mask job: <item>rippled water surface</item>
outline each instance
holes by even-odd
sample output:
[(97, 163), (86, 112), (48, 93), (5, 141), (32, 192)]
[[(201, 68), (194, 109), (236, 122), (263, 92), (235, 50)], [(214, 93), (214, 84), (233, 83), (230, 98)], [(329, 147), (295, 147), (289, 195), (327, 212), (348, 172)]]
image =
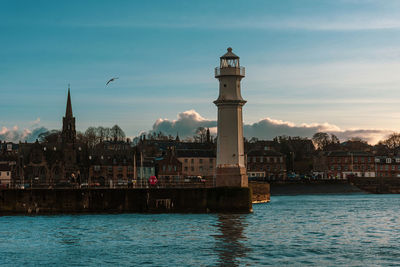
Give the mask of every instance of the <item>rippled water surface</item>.
[(281, 265), (352, 266), (377, 266), (400, 265), (400, 195), (328, 195), (326, 196), (276, 196), (267, 204), (254, 205), (254, 214), (241, 215), (207, 214), (170, 214), (150, 215), (140, 214), (106, 215), (21, 216), (8, 216), (0, 217), (0, 265), (97, 266), (136, 266), (140, 265), (157, 266), (210, 266), (221, 265), (234, 266)]

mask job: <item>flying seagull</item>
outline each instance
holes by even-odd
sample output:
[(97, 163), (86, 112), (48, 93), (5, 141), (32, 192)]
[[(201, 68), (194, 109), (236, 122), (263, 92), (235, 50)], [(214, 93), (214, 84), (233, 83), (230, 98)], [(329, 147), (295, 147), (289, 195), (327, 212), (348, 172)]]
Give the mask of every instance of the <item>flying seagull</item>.
[(119, 77), (114, 77), (110, 79), (106, 84), (107, 85), (111, 82), (116, 81), (114, 80), (119, 79)]

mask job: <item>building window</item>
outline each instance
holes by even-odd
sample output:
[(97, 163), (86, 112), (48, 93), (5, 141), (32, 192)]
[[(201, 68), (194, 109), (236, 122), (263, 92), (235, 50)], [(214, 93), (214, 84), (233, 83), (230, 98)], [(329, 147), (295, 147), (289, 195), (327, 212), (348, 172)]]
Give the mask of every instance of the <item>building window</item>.
[(333, 164), (331, 167), (332, 172), (334, 169), (335, 169)]
[(184, 160), (185, 163), (188, 163), (188, 159), (186, 157)]
[(386, 163), (390, 164), (391, 162), (391, 158), (386, 158)]
[(203, 163), (203, 159), (199, 159), (199, 163), (202, 164)]
[(185, 171), (188, 171), (188, 167), (186, 165), (184, 168)]
[(168, 165), (168, 171), (171, 171), (172, 170), (172, 166), (170, 165)]
[(191, 162), (193, 165), (194, 163), (194, 159), (192, 157)]
[(389, 165), (385, 165), (385, 170), (388, 171), (389, 169)]
[(361, 158), (361, 163), (364, 163), (365, 161), (364, 157)]
[(191, 170), (192, 171), (194, 171), (194, 167), (192, 165)]
[(348, 171), (348, 166), (346, 164), (344, 167), (345, 172), (346, 171)]
[(392, 165), (392, 169), (394, 172), (395, 168), (395, 165)]
[(337, 170), (340, 171), (341, 170), (341, 166), (339, 164)]
[(354, 159), (355, 164), (356, 163), (358, 163), (358, 158), (356, 156)]
[(163, 172), (164, 171), (166, 171), (166, 166), (164, 164), (162, 167)]
[(262, 164), (263, 160), (263, 157), (260, 157), (260, 161)]
[(199, 171), (203, 171), (203, 166), (200, 166), (199, 169)]
[(209, 163), (213, 163), (213, 159), (211, 157), (209, 160)]

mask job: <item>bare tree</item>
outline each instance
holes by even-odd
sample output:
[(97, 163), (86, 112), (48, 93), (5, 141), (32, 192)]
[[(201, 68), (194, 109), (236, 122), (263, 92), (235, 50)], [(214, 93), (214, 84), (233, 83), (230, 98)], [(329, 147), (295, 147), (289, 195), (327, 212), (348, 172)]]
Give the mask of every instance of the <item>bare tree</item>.
[(340, 142), (339, 138), (335, 135), (333, 134), (331, 134), (330, 142), (333, 144), (339, 144)]
[(312, 140), (314, 144), (318, 149), (323, 150), (330, 142), (330, 138), (328, 134), (326, 134), (328, 133), (318, 132), (313, 135)]
[(382, 143), (388, 147), (389, 149), (394, 150), (400, 147), (400, 133), (392, 133), (388, 138), (382, 141)]
[(90, 127), (85, 131), (84, 135), (86, 139), (86, 141), (89, 147), (93, 148), (97, 143), (98, 145), (98, 140), (99, 140), (97, 135), (97, 131), (95, 127)]
[(193, 138), (195, 141), (196, 142), (202, 143), (206, 141), (207, 137), (207, 129), (203, 127), (199, 127), (197, 128), (195, 133), (196, 133), (193, 137)]
[(126, 135), (125, 134), (123, 130), (117, 125), (114, 125), (111, 129), (111, 137), (112, 137), (114, 141), (122, 141), (124, 140)]
[(39, 133), (38, 140), (41, 142), (53, 143), (58, 142), (58, 140), (60, 136), (61, 132), (58, 130), (50, 130), (52, 131), (47, 131), (40, 134)]

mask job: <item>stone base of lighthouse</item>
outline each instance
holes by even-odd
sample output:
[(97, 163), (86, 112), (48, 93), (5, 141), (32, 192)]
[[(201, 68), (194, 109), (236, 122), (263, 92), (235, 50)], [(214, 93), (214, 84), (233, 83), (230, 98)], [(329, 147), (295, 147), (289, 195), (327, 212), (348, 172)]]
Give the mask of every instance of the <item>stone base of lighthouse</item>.
[(216, 170), (216, 187), (248, 187), (248, 177), (246, 172), (246, 168), (242, 167), (217, 167)]

